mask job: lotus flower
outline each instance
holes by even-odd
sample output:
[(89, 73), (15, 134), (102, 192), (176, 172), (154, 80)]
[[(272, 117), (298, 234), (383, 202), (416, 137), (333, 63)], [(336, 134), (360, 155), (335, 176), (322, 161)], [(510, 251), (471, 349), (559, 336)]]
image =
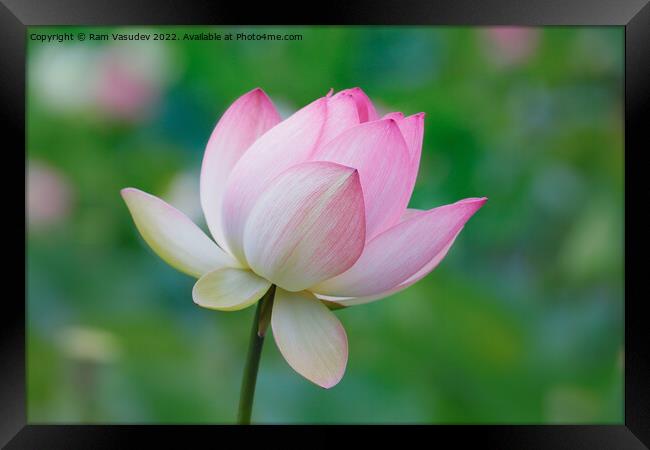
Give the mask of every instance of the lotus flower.
[(219, 120), (206, 146), (200, 178), (200, 199), (207, 224), (214, 241), (178, 210), (156, 197), (131, 187), (121, 193), (144, 240), (171, 266), (198, 279), (191, 294), (196, 305), (229, 312), (252, 306), (275, 285), (275, 294), (270, 321), (275, 341), (289, 365), (308, 380), (327, 389), (337, 384), (343, 376), (349, 354), (346, 332), (331, 308), (363, 304), (401, 291), (424, 277), (441, 262), (468, 219), (485, 203), (486, 198), (470, 198), (426, 211), (407, 209), (418, 171), (423, 137), (424, 113), (404, 117), (402, 113), (391, 113), (380, 119), (372, 103), (361, 89), (353, 88), (319, 98), (282, 121), (268, 96), (258, 88), (237, 99)]

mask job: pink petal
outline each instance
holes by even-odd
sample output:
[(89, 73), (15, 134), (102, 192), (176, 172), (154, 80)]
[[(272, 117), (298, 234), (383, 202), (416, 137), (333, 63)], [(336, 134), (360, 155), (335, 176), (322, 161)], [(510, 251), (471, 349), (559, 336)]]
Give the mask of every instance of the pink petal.
[(376, 301), (397, 293), (411, 286), (423, 278), (436, 268), (439, 263), (444, 259), (455, 241), (456, 237), (460, 234), (461, 228), (458, 232), (441, 251), (436, 254), (430, 261), (415, 274), (410, 277), (405, 281), (394, 287), (382, 292), (368, 296), (360, 297), (337, 297), (316, 295), (321, 299), (334, 302), (347, 307), (351, 306), (364, 304)]
[[(326, 296), (315, 294), (322, 300), (334, 302), (347, 307), (369, 303), (388, 297), (402, 291), (411, 286), (423, 278), (436, 268), (440, 262), (444, 259), (458, 236), (462, 230), (462, 226), (461, 228), (449, 243), (439, 252), (423, 267), (415, 274), (410, 277), (405, 281), (390, 289), (373, 295), (361, 297), (340, 297)], [(421, 214), (425, 214), (426, 211), (415, 209), (407, 209), (403, 215), (401, 221), (407, 220)]]
[(412, 193), (416, 180), (420, 162), (422, 148), (424, 128), (424, 113), (418, 113), (396, 121), (407, 144), (410, 156), (409, 177), (409, 182), (410, 188), (408, 194), (409, 198)]
[(242, 247), (243, 229), (246, 218), (257, 198), (275, 177), (293, 165), (307, 160), (319, 140), (327, 115), (327, 97), (323, 97), (311, 103), (265, 133), (249, 148), (232, 170), (228, 180), (223, 200), (223, 228), (229, 250), (241, 261), (245, 261)]
[(356, 88), (347, 89), (340, 92), (340, 94), (347, 94), (351, 95), (354, 99), (357, 107), (359, 119), (361, 123), (371, 121), (377, 120), (378, 116), (375, 108), (372, 102), (362, 89), (358, 87), (354, 87)]
[(418, 113), (396, 121), (408, 146), (410, 156), (412, 160), (416, 160), (418, 166), (419, 164), (423, 138), (424, 119), (425, 114), (423, 113)]
[(402, 120), (404, 117), (403, 113), (401, 112), (391, 112), (386, 114), (381, 118), (384, 119), (392, 119), (396, 121)]
[(324, 305), (312, 295), (306, 292), (295, 293), (277, 289), (273, 306), (271, 322), (273, 334), (278, 348), (291, 367), (301, 375), (319, 386), (326, 388), (331, 388), (341, 380), (346, 368), (348, 356), (348, 346), (346, 333), (338, 318)]
[(157, 254), (167, 263), (178, 270), (198, 278), (208, 272), (225, 267), (239, 267), (238, 263), (217, 246), (208, 236), (185, 215), (162, 200), (156, 197), (134, 188), (121, 189), (122, 196), (142, 237)]
[(421, 214), (426, 213), (426, 211), (418, 209), (412, 208), (407, 208), (402, 215), (399, 222), (403, 222), (416, 216)]
[(399, 128), (394, 120), (389, 119), (364, 123), (347, 130), (315, 152), (313, 160), (330, 161), (356, 168), (359, 172), (363, 192), (366, 211), (366, 240), (370, 239), (396, 223), (405, 209), (409, 199), (408, 195), (410, 179), (410, 158), (408, 150)]
[(450, 244), (469, 218), (486, 202), (487, 198), (470, 198), (448, 205), (436, 208), (410, 218), (389, 229), (368, 243), (359, 259), (349, 270), (335, 277), (310, 288), (310, 290), (326, 296), (349, 297), (359, 297), (370, 296), (390, 290), (415, 275)]
[(244, 249), (247, 260), (253, 271), (286, 290), (298, 291), (343, 272), (352, 266), (362, 252), (365, 239), (365, 230), (363, 196), (357, 170), (329, 162), (309, 162), (294, 166), (276, 178), (260, 197), (250, 214), (244, 230)]
[(421, 155), (424, 129), (424, 113), (420, 113), (409, 116), (405, 118), (401, 112), (392, 112), (385, 115), (382, 119), (392, 119), (396, 121), (408, 146), (410, 160), (409, 175), (409, 182), (410, 186), (409, 193), (409, 198), (413, 191), (415, 184), (419, 167)]
[(318, 143), (319, 147), (328, 142), (347, 129), (360, 123), (359, 115), (355, 99), (352, 94), (342, 91), (331, 97), (328, 97), (327, 106), (327, 117), (323, 127), (322, 133), (319, 139)]
[(236, 100), (225, 112), (215, 127), (209, 140), (204, 154), (201, 172), (200, 183), (201, 204), (203, 209), (207, 224), (215, 240), (224, 248), (225, 240), (221, 225), (221, 208), (227, 179), (232, 169), (244, 153), (258, 137), (281, 121), (280, 117), (271, 101), (263, 90), (257, 88), (245, 94)]

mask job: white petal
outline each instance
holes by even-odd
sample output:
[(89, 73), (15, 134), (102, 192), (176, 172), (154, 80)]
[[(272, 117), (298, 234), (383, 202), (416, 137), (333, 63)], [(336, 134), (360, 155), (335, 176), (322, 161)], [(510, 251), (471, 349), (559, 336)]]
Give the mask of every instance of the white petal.
[(185, 215), (162, 200), (154, 196), (134, 188), (126, 188), (121, 191), (122, 196), (142, 237), (157, 254), (167, 263), (178, 270), (197, 278), (210, 271), (224, 267), (239, 267), (238, 263), (217, 246), (208, 236)]
[(201, 277), (195, 284), (192, 293), (194, 302), (200, 306), (210, 309), (229, 311), (239, 310), (247, 307), (258, 301), (270, 287), (271, 283), (248, 270), (225, 268), (210, 272)]
[(324, 388), (329, 388), (337, 384), (344, 374), (348, 357), (348, 346), (346, 333), (338, 318), (324, 305), (312, 295), (306, 292), (292, 293), (277, 288), (272, 311), (272, 330), (278, 348), (291, 367), (307, 379)]

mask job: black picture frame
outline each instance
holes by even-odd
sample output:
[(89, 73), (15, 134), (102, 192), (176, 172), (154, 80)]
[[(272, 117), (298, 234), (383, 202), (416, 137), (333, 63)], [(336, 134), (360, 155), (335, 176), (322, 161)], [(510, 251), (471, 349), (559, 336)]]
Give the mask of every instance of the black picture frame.
[[(25, 149), (25, 79), (27, 27), (36, 25), (268, 24), (274, 22), (287, 25), (298, 24), (356, 25), (367, 24), (398, 25), (580, 25), (621, 26), (625, 28), (625, 417), (623, 425), (553, 426), (549, 425), (491, 426), (417, 426), (405, 431), (428, 436), (424, 442), (454, 442), (454, 447), (468, 443), (502, 449), (640, 449), (650, 445), (650, 338), (642, 309), (645, 303), (644, 260), (647, 250), (648, 220), (643, 217), (649, 191), (643, 180), (643, 156), (650, 148), (646, 127), (650, 121), (650, 7), (647, 0), (510, 0), (364, 1), (355, 2), (333, 1), (319, 7), (312, 5), (281, 7), (275, 2), (257, 5), (233, 2), (167, 0), (163, 1), (103, 0), (0, 0), (0, 123), (3, 128), (4, 155), (15, 158), (5, 168), (4, 174), (20, 175), (20, 148)], [(10, 449), (91, 448), (128, 448), (137, 440), (153, 445), (172, 446), (174, 442), (223, 442), (224, 433), (245, 439), (253, 435), (247, 427), (203, 426), (65, 426), (31, 425), (26, 422), (25, 309), (17, 295), (5, 295), (1, 314), (0, 423), (0, 443)], [(293, 441), (302, 442), (313, 432), (335, 441), (340, 433), (354, 430), (350, 427), (266, 427), (255, 427), (254, 434), (271, 442), (274, 436), (287, 430)], [(6, 212), (5, 225), (10, 224), (5, 236), (20, 252), (18, 236), (25, 232), (25, 222), (19, 218), (20, 201), (15, 182), (4, 176), (6, 202), (10, 199), (11, 213)], [(381, 439), (394, 433), (394, 429), (383, 427), (361, 427), (363, 431)], [(17, 283), (5, 273), (5, 284)]]

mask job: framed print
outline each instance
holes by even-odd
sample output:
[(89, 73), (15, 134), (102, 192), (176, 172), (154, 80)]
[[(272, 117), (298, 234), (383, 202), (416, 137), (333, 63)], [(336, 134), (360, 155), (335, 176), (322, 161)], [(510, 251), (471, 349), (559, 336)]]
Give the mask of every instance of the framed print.
[[(3, 316), (2, 444), (10, 448), (120, 448), (142, 438), (168, 444), (253, 432), (271, 439), (284, 431), (302, 439), (360, 431), (381, 437), (397, 430), (489, 448), (646, 448), (650, 440), (647, 335), (642, 287), (647, 221), (642, 215), (648, 189), (642, 184), (650, 74), (650, 8), (645, 0), (568, 2), (368, 2), (328, 4), (320, 17), (268, 8), (200, 2), (49, 2), (45, 4), (4, 0), (0, 8), (1, 91), (9, 174), (25, 172), (25, 220), (7, 231), (25, 235), (24, 302), (7, 294)], [(16, 182), (7, 180), (6, 197), (17, 210)]]

